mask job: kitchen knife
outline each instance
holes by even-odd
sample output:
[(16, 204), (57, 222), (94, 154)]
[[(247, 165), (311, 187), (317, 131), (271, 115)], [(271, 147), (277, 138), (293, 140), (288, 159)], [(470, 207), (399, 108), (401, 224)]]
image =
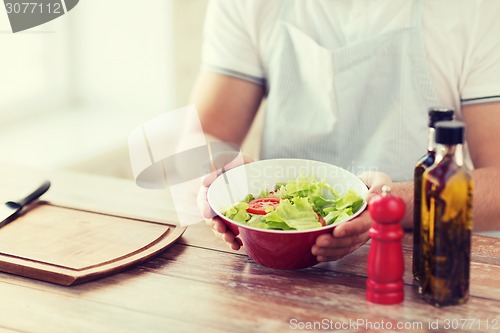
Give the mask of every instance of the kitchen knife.
[(4, 204), (0, 206), (0, 227), (8, 223), (18, 216), (25, 206), (29, 205), (31, 203), (42, 195), (49, 189), (50, 185), (50, 181), (46, 181), (41, 185), (33, 192), (24, 198), (20, 200), (16, 201), (9, 201)]

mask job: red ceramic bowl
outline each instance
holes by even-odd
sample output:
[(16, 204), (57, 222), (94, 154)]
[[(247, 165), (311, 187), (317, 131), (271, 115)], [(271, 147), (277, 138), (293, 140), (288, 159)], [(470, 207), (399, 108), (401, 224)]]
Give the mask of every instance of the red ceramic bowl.
[[(250, 193), (257, 195), (264, 189), (273, 189), (276, 183), (293, 180), (300, 176), (314, 177), (325, 181), (336, 190), (343, 194), (351, 188), (365, 198), (367, 193), (367, 187), (358, 177), (346, 170), (329, 164), (310, 160), (294, 159), (274, 159), (272, 160), (264, 160), (243, 165), (228, 171), (213, 182), (208, 191), (208, 201), (212, 209), (226, 224), (234, 234), (239, 236), (248, 255), (256, 262), (264, 266), (277, 269), (294, 270), (310, 267), (318, 263), (315, 257), (311, 252), (311, 248), (319, 235), (332, 232), (335, 227), (343, 223), (349, 223), (349, 220), (337, 224), (315, 229), (296, 231), (290, 231), (259, 229), (226, 218), (221, 212), (226, 208), (242, 200)], [(360, 214), (366, 207), (365, 202), (360, 210), (351, 217), (351, 219)]]

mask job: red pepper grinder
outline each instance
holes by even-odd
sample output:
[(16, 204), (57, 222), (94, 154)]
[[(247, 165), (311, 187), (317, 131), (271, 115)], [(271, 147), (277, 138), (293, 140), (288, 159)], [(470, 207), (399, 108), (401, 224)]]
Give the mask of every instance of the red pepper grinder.
[(404, 269), (404, 263), (401, 240), (403, 236), (403, 231), (400, 222), (404, 215), (405, 211), (405, 203), (401, 198), (390, 193), (391, 188), (385, 185), (382, 189), (382, 194), (376, 196), (370, 200), (368, 209), (371, 217), (374, 221), (369, 232), (372, 239), (369, 251), (367, 268), (368, 276), (366, 283), (367, 288), (366, 295), (366, 299), (373, 303), (387, 305), (401, 303), (404, 299), (404, 283), (403, 279)]

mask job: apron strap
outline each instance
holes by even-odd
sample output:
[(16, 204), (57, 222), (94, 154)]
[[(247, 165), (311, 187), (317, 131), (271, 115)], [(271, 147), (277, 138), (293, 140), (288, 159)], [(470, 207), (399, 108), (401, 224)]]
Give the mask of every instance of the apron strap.
[(411, 17), (412, 26), (420, 30), (422, 23), (422, 0), (413, 0), (412, 7), (412, 19)]

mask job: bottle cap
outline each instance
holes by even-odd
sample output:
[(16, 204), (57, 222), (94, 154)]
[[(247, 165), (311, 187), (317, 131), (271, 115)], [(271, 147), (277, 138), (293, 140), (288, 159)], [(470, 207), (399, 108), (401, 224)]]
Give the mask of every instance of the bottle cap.
[(428, 112), (429, 116), (429, 127), (435, 128), (435, 123), (436, 123), (440, 121), (444, 121), (446, 120), (450, 121), (453, 120), (454, 112), (454, 110), (449, 108), (443, 107), (431, 107)]
[(436, 132), (435, 139), (437, 144), (445, 144), (450, 145), (459, 144), (463, 144), (464, 140), (464, 136), (465, 126), (463, 122), (459, 121), (442, 121), (435, 124)]

